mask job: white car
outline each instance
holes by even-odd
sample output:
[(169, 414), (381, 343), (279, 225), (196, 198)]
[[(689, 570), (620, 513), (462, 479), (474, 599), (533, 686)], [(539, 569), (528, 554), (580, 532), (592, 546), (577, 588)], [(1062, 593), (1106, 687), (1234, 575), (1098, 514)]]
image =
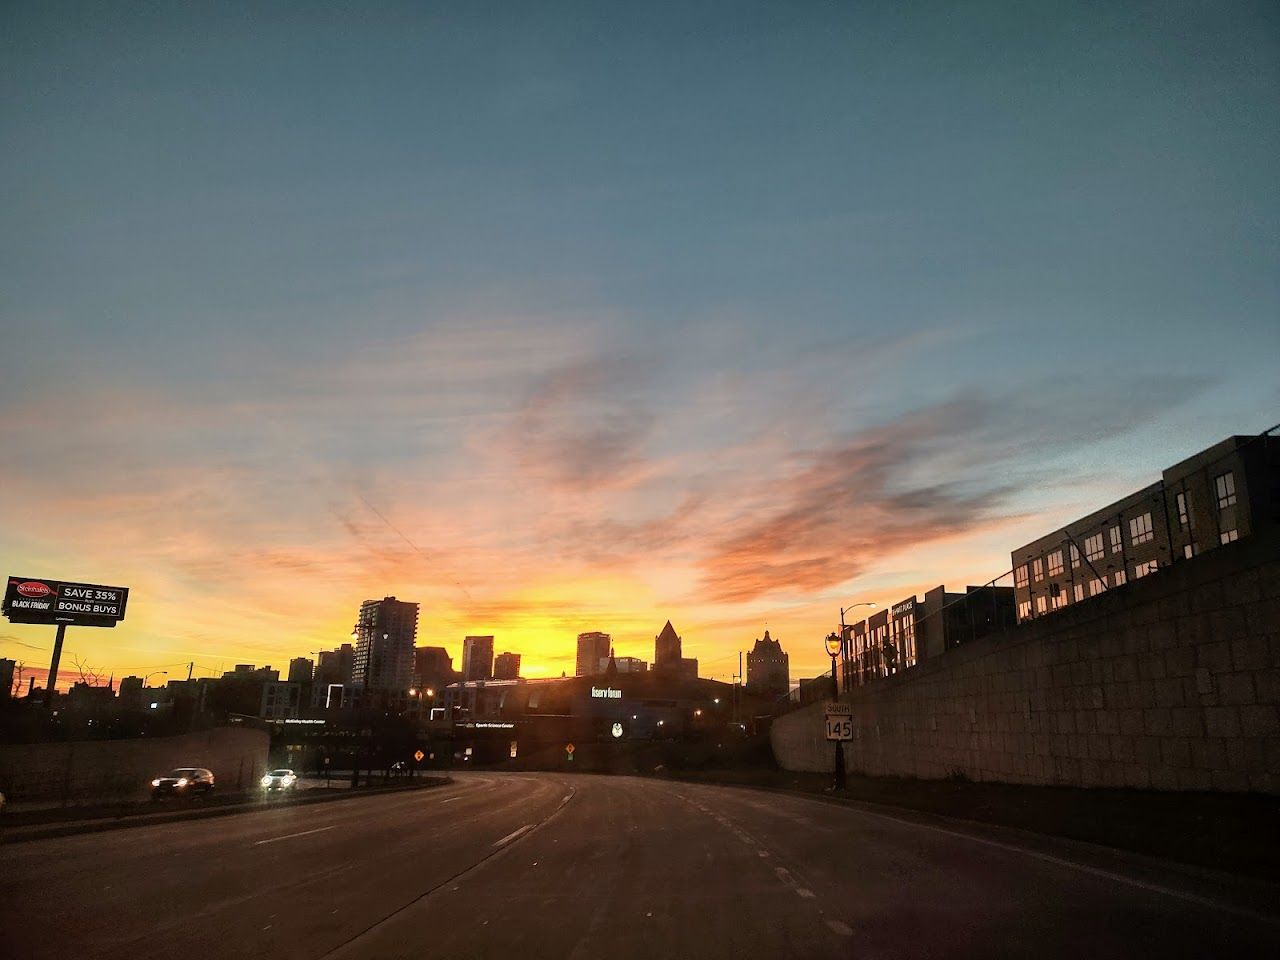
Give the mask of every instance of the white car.
[(265, 791), (270, 792), (276, 791), (283, 792), (292, 792), (296, 787), (298, 779), (294, 771), (287, 769), (277, 769), (269, 772), (261, 778), (261, 785)]

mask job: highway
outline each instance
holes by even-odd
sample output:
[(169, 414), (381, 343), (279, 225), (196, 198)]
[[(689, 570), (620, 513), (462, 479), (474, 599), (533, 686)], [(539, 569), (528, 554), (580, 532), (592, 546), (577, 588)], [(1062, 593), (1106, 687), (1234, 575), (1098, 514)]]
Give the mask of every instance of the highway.
[(972, 957), (1256, 957), (1280, 955), (1280, 908), (1273, 888), (1090, 847), (883, 808), (841, 806), (808, 797), (654, 779), (476, 771), (439, 788), (20, 843), (0, 844), (0, 929), (6, 956), (34, 958), (392, 958), (603, 958)]

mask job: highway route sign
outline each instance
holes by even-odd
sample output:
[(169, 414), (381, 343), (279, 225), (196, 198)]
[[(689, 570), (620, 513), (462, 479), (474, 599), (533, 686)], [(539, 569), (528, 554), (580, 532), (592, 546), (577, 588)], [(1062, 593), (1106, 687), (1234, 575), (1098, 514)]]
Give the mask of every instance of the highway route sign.
[(853, 723), (851, 705), (837, 702), (827, 702), (825, 706), (825, 736), (828, 741), (853, 741)]

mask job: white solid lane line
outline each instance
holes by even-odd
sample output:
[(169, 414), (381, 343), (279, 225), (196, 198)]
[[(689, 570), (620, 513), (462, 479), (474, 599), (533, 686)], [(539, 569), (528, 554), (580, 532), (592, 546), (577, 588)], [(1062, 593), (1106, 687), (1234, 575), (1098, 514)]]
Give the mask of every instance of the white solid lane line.
[(449, 803), (461, 799), (460, 797), (452, 797), (442, 801), (442, 803)]
[(526, 824), (505, 837), (497, 841), (492, 845), (495, 847), (501, 847), (511, 842), (533, 828), (534, 824)]
[(273, 843), (279, 841), (308, 835), (334, 829), (337, 825), (331, 825), (310, 830), (272, 838), (256, 841), (254, 845), (260, 845)]

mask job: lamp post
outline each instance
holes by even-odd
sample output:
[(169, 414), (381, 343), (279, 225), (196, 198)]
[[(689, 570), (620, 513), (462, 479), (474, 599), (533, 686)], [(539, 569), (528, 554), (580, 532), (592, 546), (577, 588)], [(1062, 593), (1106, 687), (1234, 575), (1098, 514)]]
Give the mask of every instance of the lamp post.
[(850, 610), (860, 606), (866, 606), (874, 608), (877, 605), (873, 602), (858, 602), (845, 607), (840, 607), (840, 616), (841, 628), (840, 632), (841, 642), (842, 661), (847, 661), (849, 653), (847, 646), (846, 634), (845, 613)]
[[(836, 659), (841, 650), (843, 642), (843, 636), (832, 633), (825, 638), (826, 650), (831, 658), (832, 670), (833, 700), (838, 700), (839, 692), (836, 677)], [(846, 783), (843, 746), (842, 742), (835, 740), (834, 789), (839, 790), (844, 789)]]

